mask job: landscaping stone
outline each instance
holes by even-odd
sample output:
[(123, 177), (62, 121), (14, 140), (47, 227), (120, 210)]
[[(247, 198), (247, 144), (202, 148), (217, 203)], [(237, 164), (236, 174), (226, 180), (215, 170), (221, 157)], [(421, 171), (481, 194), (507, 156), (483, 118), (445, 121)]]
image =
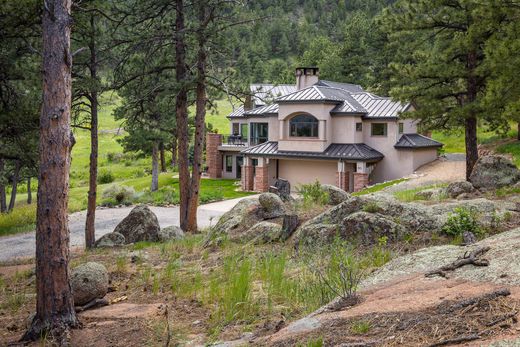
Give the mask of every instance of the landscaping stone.
[(159, 236), (160, 226), (156, 215), (145, 205), (140, 205), (131, 210), (129, 215), (120, 222), (116, 227), (114, 231), (123, 235), (127, 243), (133, 243), (141, 241), (150, 241), (155, 242), (159, 241)]
[(73, 293), (74, 301), (74, 305), (79, 306), (84, 305), (93, 300), (98, 298), (102, 298), (108, 293), (109, 279), (108, 272), (104, 265), (94, 262), (89, 262), (79, 266), (72, 270), (70, 281)]
[(159, 240), (160, 242), (164, 242), (175, 239), (180, 239), (184, 238), (185, 235), (182, 229), (178, 226), (167, 226), (169, 227), (162, 228), (159, 232), (158, 237), (159, 235)]
[(263, 221), (256, 224), (246, 231), (244, 235), (242, 240), (243, 242), (250, 241), (255, 244), (264, 244), (278, 241), (280, 239), (282, 232), (282, 226), (278, 224), (266, 221)]
[(281, 198), (277, 195), (273, 193), (264, 193), (259, 196), (259, 202), (262, 208), (262, 217), (265, 219), (271, 219), (280, 217), (284, 215), (286, 209), (284, 204)]
[(451, 198), (456, 198), (460, 196), (462, 194), (473, 194), (477, 192), (476, 188), (469, 182), (467, 181), (460, 181), (456, 182), (453, 182), (448, 185), (445, 190), (448, 197)]
[(108, 233), (104, 235), (95, 242), (95, 246), (99, 248), (106, 248), (119, 247), (125, 245), (126, 241), (124, 236), (121, 234), (117, 232), (111, 232), (113, 233)]
[(513, 185), (520, 181), (520, 170), (507, 158), (500, 156), (484, 156), (479, 159), (475, 165), (469, 179), (475, 188), (482, 190), (491, 190)]
[(437, 199), (441, 196), (442, 192), (442, 190), (437, 188), (433, 188), (431, 189), (426, 189), (415, 193), (415, 198), (418, 200), (430, 200)]
[(273, 193), (277, 194), (283, 201), (290, 201), (292, 200), (291, 195), (291, 187), (290, 182), (284, 179), (277, 179), (275, 182), (274, 186), (270, 187), (270, 192)]
[(343, 202), (349, 198), (351, 196), (347, 192), (333, 185), (326, 184), (322, 184), (321, 186), (323, 190), (329, 195), (328, 204), (333, 205), (337, 205)]
[(290, 238), (299, 225), (300, 222), (297, 214), (287, 214), (283, 216), (282, 233), (280, 240), (281, 241), (285, 241)]
[(347, 240), (356, 240), (364, 245), (368, 245), (377, 244), (381, 237), (386, 237), (389, 242), (399, 241), (406, 233), (405, 228), (401, 225), (396, 223), (390, 218), (378, 213), (360, 212), (354, 213), (343, 220), (341, 231), (341, 236)]

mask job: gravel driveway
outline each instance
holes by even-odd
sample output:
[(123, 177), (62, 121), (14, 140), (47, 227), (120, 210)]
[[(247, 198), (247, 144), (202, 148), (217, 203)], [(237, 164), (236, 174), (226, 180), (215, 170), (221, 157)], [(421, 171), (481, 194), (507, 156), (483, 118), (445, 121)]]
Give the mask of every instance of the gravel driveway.
[[(11, 236), (0, 237), (0, 262), (10, 261), (17, 258), (33, 256), (35, 251), (35, 231)], [(107, 233), (112, 232), (118, 223), (127, 216), (133, 207), (122, 207), (124, 208), (98, 209), (96, 212), (96, 239)], [(239, 201), (244, 198), (240, 198), (202, 205), (198, 208), (198, 219), (199, 227), (207, 227), (216, 223), (219, 217), (229, 210)], [(84, 246), (84, 232), (86, 216), (86, 211), (82, 211), (69, 215), (70, 243), (70, 247), (80, 247)], [(161, 227), (173, 225), (179, 225), (179, 209), (176, 205), (175, 207), (150, 207), (152, 211), (156, 214)]]

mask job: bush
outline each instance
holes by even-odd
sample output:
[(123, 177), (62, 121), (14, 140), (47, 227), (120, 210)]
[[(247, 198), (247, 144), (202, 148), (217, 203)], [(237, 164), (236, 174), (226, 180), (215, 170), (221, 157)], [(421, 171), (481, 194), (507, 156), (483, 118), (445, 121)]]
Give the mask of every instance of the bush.
[(377, 203), (378, 202), (372, 201), (374, 202), (369, 202), (363, 207), (363, 211), (369, 213), (377, 213), (381, 211), (381, 209)]
[(449, 214), (446, 222), (443, 227), (442, 231), (448, 235), (456, 237), (462, 235), (466, 231), (471, 232), (478, 235), (481, 231), (478, 221), (477, 215), (477, 211), (474, 209), (470, 209), (462, 207), (454, 209), (454, 212)]
[(102, 170), (104, 171), (100, 171), (97, 178), (97, 182), (100, 184), (105, 184), (112, 183), (115, 179), (111, 171), (107, 170)]
[(103, 199), (104, 199), (102, 204), (108, 206), (119, 204), (128, 205), (134, 201), (136, 196), (135, 191), (132, 187), (122, 186), (115, 184), (110, 186), (103, 191)]
[(329, 199), (329, 193), (323, 189), (319, 181), (317, 179), (314, 183), (306, 184), (301, 184), (298, 189), (298, 193), (302, 195), (305, 205), (311, 204), (326, 205)]

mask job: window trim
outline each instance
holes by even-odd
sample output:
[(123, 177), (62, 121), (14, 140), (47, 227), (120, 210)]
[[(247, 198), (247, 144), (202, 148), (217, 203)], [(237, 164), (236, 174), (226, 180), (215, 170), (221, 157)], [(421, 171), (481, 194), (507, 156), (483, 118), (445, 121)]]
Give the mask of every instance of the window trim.
[[(301, 139), (319, 139), (319, 131), (320, 133), (319, 127), (320, 121), (314, 116), (310, 114), (302, 113), (295, 115), (289, 119), (289, 124), (288, 128), (289, 136), (290, 138)], [(293, 135), (293, 130), (292, 128), (294, 119), (301, 116), (308, 117), (312, 117), (313, 121), (302, 122), (294, 123), (294, 124), (298, 124), (307, 123), (311, 124), (311, 135), (312, 135), (314, 128), (314, 124), (315, 126), (315, 130), (316, 134), (315, 136), (307, 136)], [(297, 134), (297, 131), (295, 127), (296, 132)]]
[(358, 132), (362, 132), (363, 130), (363, 123), (361, 122), (356, 122), (355, 125), (355, 131)]
[[(388, 123), (371, 123), (371, 137), (387, 137), (388, 135)], [(384, 130), (383, 134), (374, 134), (374, 126), (377, 125), (382, 125), (384, 126)]]
[(404, 132), (404, 122), (399, 122), (398, 125), (398, 132), (399, 134), (403, 134)]
[[(225, 167), (225, 172), (230, 173), (234, 172), (233, 171), (233, 156), (231, 155), (225, 155), (224, 161)], [(230, 159), (230, 164), (229, 162), (228, 164), (228, 159)], [(230, 168), (232, 170), (227, 170)], [(229, 166), (227, 165), (229, 164)]]

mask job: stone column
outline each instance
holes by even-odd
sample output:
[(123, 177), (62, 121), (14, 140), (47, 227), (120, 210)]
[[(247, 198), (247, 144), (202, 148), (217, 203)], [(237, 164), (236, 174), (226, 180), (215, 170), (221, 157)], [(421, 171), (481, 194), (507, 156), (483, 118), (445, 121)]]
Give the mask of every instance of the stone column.
[(353, 175), (354, 191), (356, 192), (361, 190), (365, 187), (369, 185), (369, 175), (366, 173), (355, 172)]
[(259, 158), (258, 161), (258, 166), (256, 167), (254, 181), (254, 191), (261, 192), (267, 192), (269, 188), (269, 176), (267, 160), (266, 158)]
[(336, 175), (336, 183), (337, 187), (344, 190), (348, 192), (350, 190), (349, 181), (349, 172), (344, 170), (346, 166), (344, 162), (339, 161), (338, 164), (338, 171)]
[(218, 148), (218, 147), (222, 145), (222, 135), (213, 133), (207, 133), (206, 140), (206, 163), (208, 167), (208, 174), (210, 178), (214, 179), (222, 177), (222, 154)]
[(244, 161), (241, 169), (242, 171), (241, 180), (242, 190), (247, 191), (252, 191), (254, 187), (253, 188), (254, 180), (254, 168), (251, 164), (251, 162), (250, 158), (246, 157), (244, 157)]

